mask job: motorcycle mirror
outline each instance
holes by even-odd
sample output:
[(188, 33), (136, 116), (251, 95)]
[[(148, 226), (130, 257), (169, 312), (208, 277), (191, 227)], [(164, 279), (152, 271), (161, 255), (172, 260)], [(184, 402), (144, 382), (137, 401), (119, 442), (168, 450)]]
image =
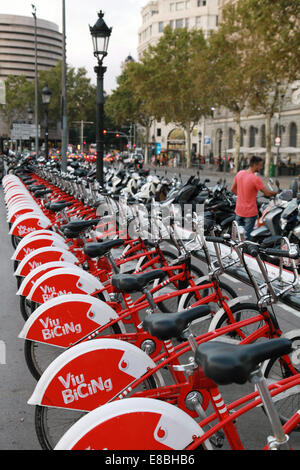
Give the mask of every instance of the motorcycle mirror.
[(279, 180), (277, 179), (276, 178), (276, 182), (275, 182), (277, 187), (279, 188), (280, 186)]

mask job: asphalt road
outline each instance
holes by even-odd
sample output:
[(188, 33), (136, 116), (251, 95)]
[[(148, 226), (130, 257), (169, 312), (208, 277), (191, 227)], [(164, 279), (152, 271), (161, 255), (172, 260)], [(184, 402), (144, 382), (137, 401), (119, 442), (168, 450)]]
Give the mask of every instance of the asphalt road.
[[(0, 345), (5, 347), (5, 356), (0, 355), (0, 396), (1, 400), (0, 415), (0, 450), (41, 450), (36, 437), (34, 425), (34, 408), (26, 403), (35, 388), (35, 381), (28, 370), (24, 359), (23, 346), (23, 340), (17, 338), (24, 323), (22, 319), (16, 294), (17, 287), (13, 273), (13, 265), (10, 259), (14, 251), (10, 241), (6, 219), (6, 213), (3, 196), (3, 188), (0, 192), (0, 258), (1, 262), (0, 273), (1, 318)], [(247, 436), (247, 449), (259, 449), (265, 444), (265, 438), (270, 432), (268, 422), (262, 410), (258, 408), (247, 415), (246, 419), (240, 419), (238, 428), (242, 437)], [(299, 316), (276, 307), (281, 328), (285, 331), (299, 327), (300, 321)], [(230, 400), (253, 390), (249, 384), (247, 386), (223, 387), (225, 400)], [(250, 288), (238, 282), (225, 278), (227, 282), (234, 288), (239, 295), (252, 292)], [(295, 439), (299, 443), (300, 435), (298, 434)], [(200, 263), (204, 271), (205, 266)]]

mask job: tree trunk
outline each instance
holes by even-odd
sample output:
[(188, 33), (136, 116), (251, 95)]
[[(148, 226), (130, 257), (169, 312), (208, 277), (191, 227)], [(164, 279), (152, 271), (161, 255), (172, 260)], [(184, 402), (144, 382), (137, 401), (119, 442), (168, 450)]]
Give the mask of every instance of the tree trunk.
[(265, 136), (266, 154), (265, 161), (264, 174), (267, 178), (269, 176), (270, 168), (270, 166), (272, 159), (271, 130), (271, 114), (267, 113), (265, 117)]
[(235, 119), (234, 117), (235, 124), (234, 145), (235, 150), (234, 157), (234, 172), (237, 173), (238, 171), (239, 164), (240, 148), (241, 126), (241, 118), (240, 113), (239, 111), (235, 113)]

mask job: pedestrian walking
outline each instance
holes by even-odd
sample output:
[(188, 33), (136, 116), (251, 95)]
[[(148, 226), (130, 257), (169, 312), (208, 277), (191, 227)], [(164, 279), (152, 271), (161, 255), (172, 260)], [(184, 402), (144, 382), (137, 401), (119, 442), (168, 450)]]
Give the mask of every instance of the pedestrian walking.
[(237, 224), (245, 228), (245, 238), (249, 240), (251, 237), (250, 235), (254, 227), (258, 215), (257, 200), (257, 195), (260, 190), (266, 197), (271, 197), (277, 194), (277, 192), (268, 190), (261, 179), (257, 174), (261, 169), (263, 165), (263, 161), (261, 157), (253, 156), (250, 161), (249, 169), (239, 171), (236, 175), (232, 184), (231, 191), (237, 195), (237, 198), (235, 211)]

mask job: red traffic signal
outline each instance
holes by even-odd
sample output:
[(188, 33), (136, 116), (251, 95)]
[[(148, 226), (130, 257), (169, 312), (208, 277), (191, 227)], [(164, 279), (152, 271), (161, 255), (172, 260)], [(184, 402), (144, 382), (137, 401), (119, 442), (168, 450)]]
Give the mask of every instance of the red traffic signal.
[(119, 138), (120, 134), (119, 136), (119, 133), (117, 133), (115, 134), (116, 138)]

